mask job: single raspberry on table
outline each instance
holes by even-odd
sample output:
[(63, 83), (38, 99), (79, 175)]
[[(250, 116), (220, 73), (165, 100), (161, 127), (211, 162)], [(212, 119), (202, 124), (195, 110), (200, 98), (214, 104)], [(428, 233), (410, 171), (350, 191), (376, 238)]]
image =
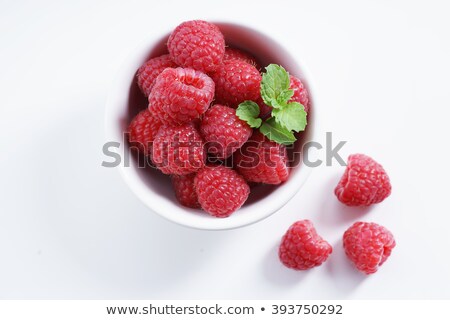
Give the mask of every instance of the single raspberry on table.
[(138, 69), (137, 74), (137, 82), (139, 87), (144, 95), (148, 97), (152, 89), (156, 79), (159, 74), (168, 67), (173, 68), (177, 68), (177, 63), (173, 62), (168, 54), (160, 56), (147, 61)]
[(152, 160), (156, 167), (166, 174), (184, 175), (195, 172), (202, 168), (205, 163), (205, 157), (203, 141), (200, 135), (191, 123), (176, 127), (168, 126), (161, 126), (153, 142)]
[(259, 68), (257, 64), (256, 59), (253, 57), (248, 53), (244, 51), (234, 48), (227, 47), (225, 50), (223, 61), (234, 60), (238, 60), (243, 61), (250, 64), (254, 66), (258, 69)]
[(215, 72), (211, 76), (216, 85), (215, 90), (217, 102), (235, 108), (242, 102), (246, 100), (256, 101), (260, 95), (260, 89), (261, 75), (257, 69), (252, 65), (244, 61), (238, 60), (228, 60), (223, 62)]
[(192, 69), (182, 68), (166, 68), (157, 78), (153, 88), (149, 96), (149, 110), (159, 118), (162, 123), (169, 125), (177, 125), (190, 122), (200, 117), (208, 108), (214, 97), (214, 82), (206, 74)]
[(130, 123), (128, 130), (129, 135), (128, 138), (131, 146), (138, 147), (139, 151), (146, 155), (150, 155), (152, 148), (152, 143), (161, 125), (160, 119), (156, 118), (147, 108), (136, 115)]
[(279, 256), (280, 260), (286, 267), (298, 270), (307, 270), (320, 265), (327, 260), (328, 256), (332, 253), (332, 246), (319, 235), (317, 233), (311, 221), (307, 220), (303, 220), (293, 223), (283, 237), (279, 249)]
[[(297, 102), (303, 105), (307, 114), (309, 111), (309, 96), (308, 92), (303, 84), (300, 79), (290, 75), (290, 84), (289, 89), (293, 90), (294, 94), (288, 102), (288, 103), (293, 102)], [(260, 117), (264, 119), (269, 118), (272, 110), (272, 107), (265, 104), (260, 95), (255, 102), (259, 105), (260, 109)]]
[(369, 206), (369, 205), (381, 202), (391, 194), (391, 187), (390, 180), (386, 172), (382, 166), (370, 157), (362, 154), (354, 154), (349, 156), (347, 166), (343, 176), (335, 189), (335, 194), (341, 202), (349, 206)]
[(250, 189), (244, 178), (232, 169), (222, 166), (206, 166), (197, 173), (194, 182), (198, 197), (198, 200), (202, 208), (211, 215), (216, 217), (223, 218), (230, 216), (230, 215), (241, 207), (247, 199), (250, 192)]
[(172, 175), (171, 179), (173, 188), (174, 188), (176, 197), (180, 204), (187, 207), (194, 208), (200, 208), (200, 203), (199, 205), (197, 194), (195, 190), (194, 183), (195, 173), (185, 175)]
[(215, 105), (207, 110), (202, 119), (200, 127), (200, 132), (202, 136), (207, 144), (207, 152), (213, 155), (220, 159), (225, 159), (227, 158), (244, 144), (252, 134), (252, 130), (248, 124), (237, 117), (235, 109), (221, 105)]
[(370, 274), (375, 273), (382, 264), (387, 260), (396, 244), (392, 233), (384, 227), (374, 223), (360, 222), (356, 222), (343, 234), (343, 244), (345, 252), (348, 258), (353, 262), (357, 269), (366, 274)]
[(193, 20), (181, 23), (170, 35), (167, 44), (168, 50), (172, 59), (180, 66), (192, 68), (206, 73), (215, 71), (222, 62), (225, 50), (225, 43), (224, 36), (216, 25), (202, 20)]
[(279, 184), (287, 180), (290, 172), (287, 162), (288, 160), (285, 146), (269, 140), (258, 131), (255, 131), (248, 141), (243, 145), (241, 149), (234, 154), (234, 161), (236, 169), (247, 181), (269, 184)]

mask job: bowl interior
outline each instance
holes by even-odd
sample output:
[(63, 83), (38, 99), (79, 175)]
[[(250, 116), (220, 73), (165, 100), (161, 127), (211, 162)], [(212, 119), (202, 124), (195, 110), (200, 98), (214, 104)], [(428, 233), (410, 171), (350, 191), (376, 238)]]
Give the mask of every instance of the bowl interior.
[[(202, 211), (183, 207), (177, 201), (171, 186), (170, 177), (163, 174), (158, 170), (146, 166), (134, 152), (130, 152), (128, 144), (123, 134), (132, 118), (139, 112), (147, 107), (147, 100), (140, 91), (137, 85), (135, 74), (137, 69), (148, 59), (166, 53), (166, 43), (169, 33), (158, 39), (152, 39), (141, 46), (123, 65), (114, 84), (108, 100), (106, 123), (108, 134), (112, 141), (121, 141), (119, 150), (123, 161), (120, 165), (121, 172), (125, 180), (135, 194), (151, 209), (165, 218), (183, 225), (196, 228), (214, 230), (235, 228), (250, 224), (265, 218), (279, 209), (299, 190), (309, 174), (310, 168), (302, 164), (302, 148), (305, 142), (311, 140), (314, 122), (312, 111), (308, 116), (308, 125), (306, 131), (302, 132), (297, 142), (288, 149), (292, 171), (288, 181), (278, 186), (266, 186), (260, 185), (253, 187), (249, 198), (242, 208), (227, 218), (221, 219), (213, 217)], [(233, 47), (247, 51), (255, 57), (261, 66), (265, 66), (271, 63), (281, 64), (285, 69), (302, 80), (312, 97), (309, 84), (303, 71), (292, 56), (275, 41), (255, 30), (239, 25), (221, 22), (216, 23), (224, 34), (227, 45)], [(310, 110), (314, 109), (312, 98)]]

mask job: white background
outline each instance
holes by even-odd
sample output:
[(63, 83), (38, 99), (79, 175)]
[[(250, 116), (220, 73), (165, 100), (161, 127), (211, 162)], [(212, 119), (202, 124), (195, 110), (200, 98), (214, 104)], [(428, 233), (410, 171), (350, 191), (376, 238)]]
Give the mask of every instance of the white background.
[[(0, 298), (205, 299), (242, 299), (450, 298), (449, 209), (448, 131), (450, 100), (450, 25), (446, 1), (303, 1), (239, 2), (233, 8), (230, 1), (202, 3), (193, 1), (38, 1), (0, 0), (0, 289)], [(309, 69), (316, 92), (319, 141), (324, 139), (326, 131), (332, 131), (335, 140), (347, 140), (342, 156), (357, 152), (367, 153), (383, 164), (392, 179), (393, 193), (386, 201), (368, 210), (347, 208), (337, 202), (332, 192), (344, 168), (337, 166), (316, 168), (305, 186), (282, 210), (262, 222), (238, 230), (215, 232), (192, 230), (171, 223), (151, 212), (130, 192), (116, 170), (101, 167), (104, 138), (104, 107), (109, 85), (121, 63), (132, 49), (158, 28), (165, 30), (183, 21), (196, 18), (226, 21), (228, 17), (256, 28), (275, 38), (300, 59), (299, 64)], [(340, 239), (344, 230), (357, 220), (378, 222), (393, 231), (398, 244), (390, 258), (377, 274), (367, 277), (355, 271), (344, 256)], [(307, 272), (296, 272), (281, 266), (276, 252), (279, 239), (291, 223), (304, 218), (312, 219), (320, 233), (334, 246), (334, 253), (323, 266)]]

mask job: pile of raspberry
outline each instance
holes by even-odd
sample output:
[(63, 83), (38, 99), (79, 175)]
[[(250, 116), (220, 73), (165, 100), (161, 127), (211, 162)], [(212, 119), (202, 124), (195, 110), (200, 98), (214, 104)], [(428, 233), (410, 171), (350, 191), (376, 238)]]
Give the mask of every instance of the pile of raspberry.
[[(170, 175), (176, 197), (181, 205), (192, 208), (200, 208), (215, 217), (224, 218), (229, 216), (244, 204), (250, 193), (249, 184), (280, 184), (288, 179), (290, 171), (285, 146), (269, 140), (257, 130), (253, 129), (236, 115), (236, 109), (243, 101), (253, 101), (259, 105), (262, 118), (271, 112), (271, 107), (264, 104), (260, 90), (262, 76), (257, 60), (249, 53), (226, 46), (225, 39), (217, 25), (201, 20), (181, 22), (173, 31), (167, 40), (167, 53), (146, 61), (137, 72), (137, 83), (142, 92), (148, 99), (148, 107), (135, 116), (128, 128), (129, 143), (142, 154), (151, 159), (152, 164), (164, 174)], [(308, 93), (300, 80), (290, 75), (290, 88), (294, 93), (291, 100), (302, 104), (307, 112), (309, 105)]]
[[(215, 217), (224, 218), (229, 216), (244, 204), (250, 193), (250, 185), (263, 184), (278, 185), (287, 180), (290, 173), (286, 146), (268, 139), (259, 130), (253, 129), (236, 115), (236, 110), (243, 101), (254, 101), (259, 107), (259, 117), (265, 119), (271, 115), (272, 109), (261, 96), (261, 71), (256, 59), (248, 53), (235, 48), (226, 47), (224, 36), (216, 25), (205, 21), (195, 20), (182, 23), (171, 34), (167, 42), (167, 53), (146, 61), (137, 72), (137, 83), (142, 92), (148, 99), (148, 107), (133, 118), (128, 128), (129, 142), (141, 154), (150, 159), (153, 165), (163, 173), (171, 176), (175, 195), (181, 205), (191, 208), (200, 208)], [(345, 172), (335, 189), (335, 194), (339, 201), (348, 206), (369, 206), (381, 202), (391, 194), (390, 180), (383, 167), (373, 159), (363, 154), (354, 154), (349, 157)], [(366, 274), (373, 274), (387, 260), (396, 244), (392, 233), (377, 223), (357, 221), (344, 232), (342, 242), (347, 256), (357, 269)], [(300, 220), (291, 225), (282, 238), (279, 248), (279, 259), (286, 267), (297, 270), (306, 270), (319, 266), (325, 262), (333, 250), (331, 245), (318, 234), (312, 222), (308, 220)], [(310, 108), (308, 93), (300, 79), (289, 75), (289, 90), (293, 90), (288, 102), (300, 103), (307, 114)]]

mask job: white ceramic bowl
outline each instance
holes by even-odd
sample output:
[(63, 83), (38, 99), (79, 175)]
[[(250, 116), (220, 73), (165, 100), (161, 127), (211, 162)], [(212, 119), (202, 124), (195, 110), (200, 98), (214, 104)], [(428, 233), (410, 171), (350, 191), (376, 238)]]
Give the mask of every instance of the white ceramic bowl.
[[(295, 162), (299, 164), (293, 168), (288, 181), (278, 186), (258, 186), (253, 188), (249, 198), (242, 208), (227, 218), (215, 218), (200, 210), (191, 209), (181, 206), (177, 201), (171, 186), (170, 178), (164, 175), (155, 169), (144, 168), (138, 168), (137, 161), (130, 153), (127, 143), (123, 141), (123, 134), (133, 116), (146, 107), (146, 100), (137, 87), (135, 76), (136, 70), (149, 58), (165, 53), (165, 46), (170, 30), (161, 33), (161, 37), (148, 40), (133, 52), (127, 59), (119, 71), (113, 84), (108, 98), (106, 112), (106, 129), (108, 141), (120, 142), (119, 152), (122, 160), (120, 171), (126, 183), (142, 202), (159, 215), (179, 224), (199, 229), (214, 230), (232, 229), (248, 225), (264, 219), (277, 211), (291, 199), (301, 189), (312, 169), (302, 164), (300, 152), (304, 143), (312, 139), (315, 120), (311, 111), (308, 117), (308, 124), (307, 129), (295, 145), (296, 157)], [(303, 67), (299, 66), (296, 61), (302, 61), (295, 53), (288, 54), (282, 46), (267, 36), (247, 27), (241, 25), (225, 23), (217, 23), (225, 36), (227, 44), (250, 52), (258, 59), (263, 67), (273, 62), (282, 65), (292, 74), (302, 79), (309, 91), (311, 100), (311, 110), (315, 108), (311, 85)], [(123, 164), (126, 157), (130, 160), (128, 166)], [(303, 152), (311, 152), (312, 148)]]

